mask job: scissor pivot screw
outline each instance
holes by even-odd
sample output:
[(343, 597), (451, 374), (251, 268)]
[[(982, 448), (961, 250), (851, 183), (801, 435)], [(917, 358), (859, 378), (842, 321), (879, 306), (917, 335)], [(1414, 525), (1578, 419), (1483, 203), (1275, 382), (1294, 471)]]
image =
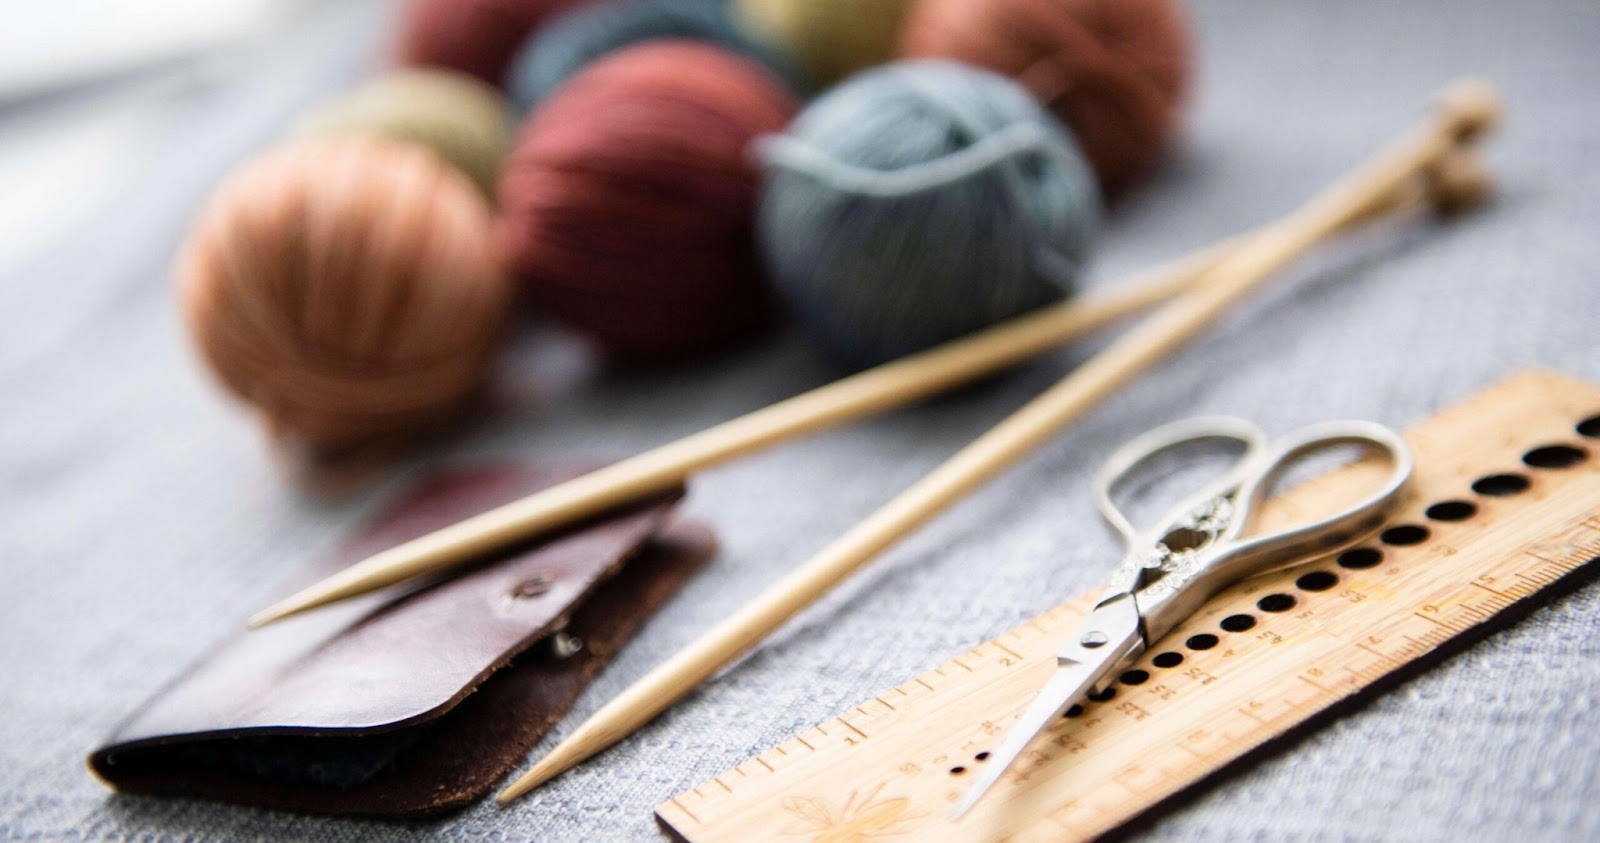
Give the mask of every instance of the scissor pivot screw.
[(1109, 639), (1107, 635), (1103, 632), (1097, 631), (1089, 631), (1080, 638), (1080, 644), (1087, 648), (1098, 648), (1108, 643)]

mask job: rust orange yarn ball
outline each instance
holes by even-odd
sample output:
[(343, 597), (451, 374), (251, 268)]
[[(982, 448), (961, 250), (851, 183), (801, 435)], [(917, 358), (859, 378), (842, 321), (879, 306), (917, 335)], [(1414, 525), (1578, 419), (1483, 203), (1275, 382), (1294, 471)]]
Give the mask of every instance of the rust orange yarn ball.
[(1071, 127), (1107, 192), (1115, 192), (1148, 171), (1169, 144), (1176, 131), (1192, 71), (1188, 18), (1179, 0), (920, 0), (913, 8), (900, 37), (902, 56), (954, 59), (1012, 76)]
[(538, 309), (586, 333), (615, 358), (632, 363), (678, 363), (715, 350), (765, 322), (771, 309), (755, 251), (753, 228), (759, 172), (748, 151), (753, 138), (782, 130), (797, 107), (790, 94), (757, 63), (725, 49), (695, 42), (662, 40), (625, 48), (585, 68), (556, 89), (526, 123), (501, 174), (499, 237), (510, 264)]
[(319, 449), (349, 448), (387, 440), (442, 421), (460, 410), (480, 390), (500, 337), (512, 291), (493, 249), (491, 209), (468, 178), (422, 147), (375, 137), (300, 143), (273, 151), (246, 165), (222, 185), (197, 220), (178, 260), (182, 309), (198, 351), (225, 387), (258, 411), (276, 435)]
[(470, 74), (497, 87), (501, 86), (512, 59), (527, 37), (549, 17), (591, 0), (411, 0), (401, 19), (397, 48), (399, 63), (409, 66), (442, 67)]

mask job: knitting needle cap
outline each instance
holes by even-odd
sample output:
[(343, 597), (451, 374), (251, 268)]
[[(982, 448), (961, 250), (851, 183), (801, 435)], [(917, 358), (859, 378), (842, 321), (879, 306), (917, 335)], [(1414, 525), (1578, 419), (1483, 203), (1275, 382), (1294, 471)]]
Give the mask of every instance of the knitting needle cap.
[(1482, 153), (1473, 148), (1462, 148), (1448, 153), (1426, 172), (1428, 200), (1436, 213), (1446, 217), (1468, 212), (1486, 204), (1493, 198), (1498, 185)]
[(1451, 83), (1440, 92), (1436, 101), (1439, 110), (1451, 134), (1459, 141), (1472, 139), (1493, 129), (1500, 123), (1503, 112), (1503, 101), (1499, 91), (1490, 83), (1480, 78), (1464, 78)]

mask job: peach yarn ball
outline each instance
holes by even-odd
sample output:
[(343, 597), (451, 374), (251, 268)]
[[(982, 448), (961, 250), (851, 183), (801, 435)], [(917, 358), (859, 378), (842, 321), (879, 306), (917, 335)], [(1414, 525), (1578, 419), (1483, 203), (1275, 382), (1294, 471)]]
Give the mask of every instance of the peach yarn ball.
[(469, 179), (420, 146), (374, 137), (299, 143), (270, 152), (245, 166), (219, 188), (196, 222), (178, 261), (182, 309), (199, 352), (225, 388), (260, 412), (273, 435), (320, 450), (356, 447), (406, 434), (453, 416), (480, 391), (502, 333), (512, 290), (493, 249), (491, 210)]

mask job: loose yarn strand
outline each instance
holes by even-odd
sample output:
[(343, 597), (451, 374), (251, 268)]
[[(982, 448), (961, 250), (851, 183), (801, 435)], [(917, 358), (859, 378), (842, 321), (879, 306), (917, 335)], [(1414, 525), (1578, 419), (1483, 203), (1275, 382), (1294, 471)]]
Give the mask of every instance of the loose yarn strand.
[(856, 165), (833, 156), (811, 144), (786, 135), (768, 135), (756, 140), (752, 148), (756, 158), (762, 165), (782, 167), (807, 176), (833, 189), (875, 198), (903, 198), (941, 189), (974, 176), (1022, 153), (1052, 154), (1056, 151), (1044, 129), (1038, 125), (1018, 123), (979, 138), (976, 142), (950, 155), (934, 160), (912, 163), (893, 170), (872, 169)]

